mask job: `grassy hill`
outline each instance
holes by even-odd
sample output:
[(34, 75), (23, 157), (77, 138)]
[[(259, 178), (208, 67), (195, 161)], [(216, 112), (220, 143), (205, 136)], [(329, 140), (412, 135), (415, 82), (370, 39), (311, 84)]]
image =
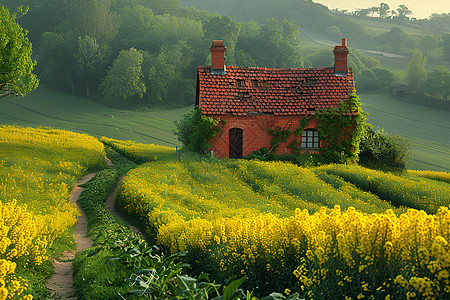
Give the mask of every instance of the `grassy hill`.
[(360, 94), (363, 109), (370, 114), (367, 121), (380, 129), (382, 128), (387, 132), (391, 132), (408, 139), (413, 145), (411, 157), (407, 167), (409, 169), (414, 169), (444, 171), (450, 172), (450, 124), (449, 122), (450, 112), (429, 107), (426, 107), (398, 100), (389, 96), (377, 94)]
[[(4, 124), (36, 127), (45, 126), (89, 134), (98, 137), (104, 136), (116, 139), (135, 141), (148, 144), (153, 143), (173, 147), (181, 145), (173, 134), (174, 121), (193, 108), (189, 107), (162, 111), (132, 111), (120, 110), (107, 107), (94, 101), (59, 92), (45, 87), (41, 87), (36, 91), (24, 98), (9, 98), (0, 102), (0, 123)], [(376, 94), (360, 94), (363, 109), (369, 113), (368, 122), (388, 132), (392, 132), (410, 140), (414, 145), (410, 161), (407, 166), (410, 169), (432, 170), (450, 172), (450, 135), (449, 112), (427, 107), (420, 106), (397, 100), (389, 96)]]
[(88, 134), (97, 137), (106, 136), (118, 139), (138, 141), (142, 143), (154, 143), (176, 147), (179, 143), (172, 132), (174, 128), (173, 121), (181, 118), (183, 114), (192, 109), (191, 107), (162, 111), (133, 111), (114, 109), (91, 100), (67, 94), (43, 86), (24, 98), (9, 98), (0, 100), (0, 124), (4, 124), (37, 127), (42, 126), (69, 130)]

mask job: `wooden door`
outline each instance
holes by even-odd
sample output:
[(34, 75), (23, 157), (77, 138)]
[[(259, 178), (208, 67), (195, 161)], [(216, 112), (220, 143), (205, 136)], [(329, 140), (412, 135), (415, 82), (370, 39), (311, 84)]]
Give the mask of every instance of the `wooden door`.
[(229, 158), (242, 158), (243, 150), (243, 130), (239, 128), (231, 128), (229, 131)]

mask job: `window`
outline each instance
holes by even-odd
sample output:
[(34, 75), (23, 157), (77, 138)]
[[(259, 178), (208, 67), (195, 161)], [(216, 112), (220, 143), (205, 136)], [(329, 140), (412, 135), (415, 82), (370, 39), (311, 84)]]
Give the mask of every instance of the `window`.
[(319, 131), (318, 131), (314, 129), (307, 129), (302, 132), (301, 137), (301, 148), (319, 148), (320, 146), (320, 138)]

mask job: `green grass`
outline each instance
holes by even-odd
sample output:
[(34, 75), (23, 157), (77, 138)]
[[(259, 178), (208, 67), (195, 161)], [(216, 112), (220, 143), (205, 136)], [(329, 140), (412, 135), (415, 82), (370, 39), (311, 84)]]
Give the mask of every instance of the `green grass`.
[(388, 132), (392, 132), (409, 140), (413, 145), (411, 157), (407, 165), (407, 169), (421, 170), (450, 171), (450, 112), (448, 111), (418, 105), (401, 101), (389, 96), (378, 94), (360, 94), (361, 103), (364, 110), (369, 113), (367, 122), (373, 124), (375, 128), (381, 128)]
[(403, 31), (408, 34), (430, 34), (430, 32), (421, 27), (408, 24), (399, 24), (395, 22), (389, 20), (376, 18), (363, 17), (353, 16), (346, 16), (347, 18), (355, 23), (360, 25), (373, 32), (377, 34), (381, 34), (387, 32), (393, 27), (399, 27)]
[(45, 126), (85, 133), (97, 137), (104, 136), (124, 140), (132, 140), (144, 143), (153, 143), (170, 146), (181, 146), (172, 132), (174, 128), (173, 121), (180, 118), (193, 107), (188, 107), (162, 111), (129, 111), (110, 108), (91, 100), (67, 94), (42, 86), (24, 98), (8, 98), (0, 100), (0, 124), (18, 125), (36, 127)]

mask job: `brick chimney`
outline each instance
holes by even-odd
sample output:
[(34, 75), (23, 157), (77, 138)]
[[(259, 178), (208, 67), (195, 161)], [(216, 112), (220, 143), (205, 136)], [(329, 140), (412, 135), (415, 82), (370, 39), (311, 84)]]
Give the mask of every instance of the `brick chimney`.
[(210, 49), (212, 56), (211, 70), (211, 74), (214, 74), (225, 75), (226, 73), (225, 58), (226, 60), (225, 54), (226, 48), (224, 45), (223, 40), (214, 40)]
[(349, 51), (347, 47), (347, 39), (343, 37), (342, 41), (342, 45), (336, 45), (333, 51), (335, 58), (335, 75), (346, 76), (348, 73), (347, 58)]

